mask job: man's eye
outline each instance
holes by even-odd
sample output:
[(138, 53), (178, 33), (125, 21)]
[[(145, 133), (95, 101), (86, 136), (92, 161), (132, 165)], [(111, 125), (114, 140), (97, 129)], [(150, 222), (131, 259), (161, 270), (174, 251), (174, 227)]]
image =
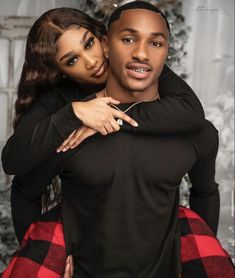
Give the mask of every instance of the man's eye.
[(89, 38), (85, 45), (85, 49), (89, 49), (90, 48), (94, 45), (94, 37), (90, 37), (92, 38)]
[(152, 45), (155, 47), (161, 47), (162, 45), (162, 43), (157, 41), (153, 41), (155, 42), (152, 42)]
[(72, 58), (68, 60), (66, 64), (69, 66), (73, 65), (80, 59), (77, 57), (72, 57)]
[(124, 44), (130, 44), (136, 41), (135, 40), (134, 38), (123, 38), (122, 40)]

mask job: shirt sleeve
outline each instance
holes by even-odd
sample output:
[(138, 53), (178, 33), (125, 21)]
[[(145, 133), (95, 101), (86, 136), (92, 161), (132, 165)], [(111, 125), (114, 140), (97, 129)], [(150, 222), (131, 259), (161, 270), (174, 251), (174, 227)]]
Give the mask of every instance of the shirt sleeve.
[(155, 101), (140, 103), (128, 111), (128, 115), (137, 121), (139, 125), (137, 128), (134, 128), (124, 122), (121, 128), (126, 131), (141, 132), (149, 133), (159, 135), (171, 135), (194, 131), (199, 129), (203, 124), (205, 117), (201, 103), (190, 87), (169, 68), (166, 65), (159, 79), (159, 91), (160, 99)]
[(66, 161), (66, 157), (68, 157), (72, 152), (64, 154), (52, 154), (47, 160), (40, 164), (31, 171), (23, 175), (15, 176), (12, 183), (11, 190), (11, 203), (12, 217), (16, 236), (19, 242), (21, 242), (28, 228), (33, 221), (41, 215), (42, 208), (41, 195), (45, 192), (46, 188), (51, 182), (53, 178), (61, 172), (64, 165)]
[(215, 180), (215, 171), (216, 159), (218, 148), (218, 132), (208, 120), (199, 132), (199, 136), (195, 146), (198, 156), (198, 158), (193, 167), (189, 172), (189, 177), (193, 186), (190, 189), (190, 194), (189, 198), (190, 208), (202, 217), (216, 235), (218, 226), (219, 219), (220, 203), (220, 198), (219, 194), (218, 185)]
[(81, 126), (82, 122), (78, 119), (73, 111), (72, 104), (68, 104), (60, 103), (56, 95), (51, 96), (46, 95), (35, 101), (29, 112), (26, 113), (21, 120), (14, 133), (8, 140), (2, 152), (2, 163), (4, 171), (8, 174), (20, 175), (29, 171), (49, 156), (73, 131)]

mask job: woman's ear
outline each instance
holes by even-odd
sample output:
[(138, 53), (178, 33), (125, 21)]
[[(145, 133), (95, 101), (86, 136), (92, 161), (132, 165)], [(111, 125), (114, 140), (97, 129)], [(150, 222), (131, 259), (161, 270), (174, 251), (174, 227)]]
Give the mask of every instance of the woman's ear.
[(102, 36), (102, 42), (101, 40), (104, 55), (106, 58), (107, 60), (108, 58), (109, 49), (108, 46), (108, 37), (106, 36)]

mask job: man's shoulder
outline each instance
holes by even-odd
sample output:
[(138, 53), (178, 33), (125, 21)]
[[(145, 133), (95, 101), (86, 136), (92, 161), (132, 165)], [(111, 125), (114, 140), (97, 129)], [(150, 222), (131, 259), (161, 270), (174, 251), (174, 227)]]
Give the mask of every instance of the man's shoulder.
[(197, 150), (200, 155), (206, 155), (214, 151), (217, 151), (218, 147), (219, 141), (218, 131), (213, 124), (213, 123), (208, 120), (205, 119), (204, 123), (203, 124), (199, 130), (193, 134), (191, 138), (193, 143)]
[(206, 119), (205, 118), (204, 122), (201, 127), (199, 131), (199, 133), (201, 136), (205, 136), (211, 138), (219, 137), (218, 136), (218, 131), (212, 122)]

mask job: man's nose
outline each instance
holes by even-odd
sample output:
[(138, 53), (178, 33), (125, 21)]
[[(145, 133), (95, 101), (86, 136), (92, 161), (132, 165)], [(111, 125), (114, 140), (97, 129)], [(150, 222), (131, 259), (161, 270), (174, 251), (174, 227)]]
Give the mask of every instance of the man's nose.
[(138, 44), (137, 44), (132, 53), (133, 58), (137, 59), (141, 61), (143, 61), (143, 62), (148, 60), (148, 55), (146, 47), (144, 44), (145, 43), (140, 43)]

